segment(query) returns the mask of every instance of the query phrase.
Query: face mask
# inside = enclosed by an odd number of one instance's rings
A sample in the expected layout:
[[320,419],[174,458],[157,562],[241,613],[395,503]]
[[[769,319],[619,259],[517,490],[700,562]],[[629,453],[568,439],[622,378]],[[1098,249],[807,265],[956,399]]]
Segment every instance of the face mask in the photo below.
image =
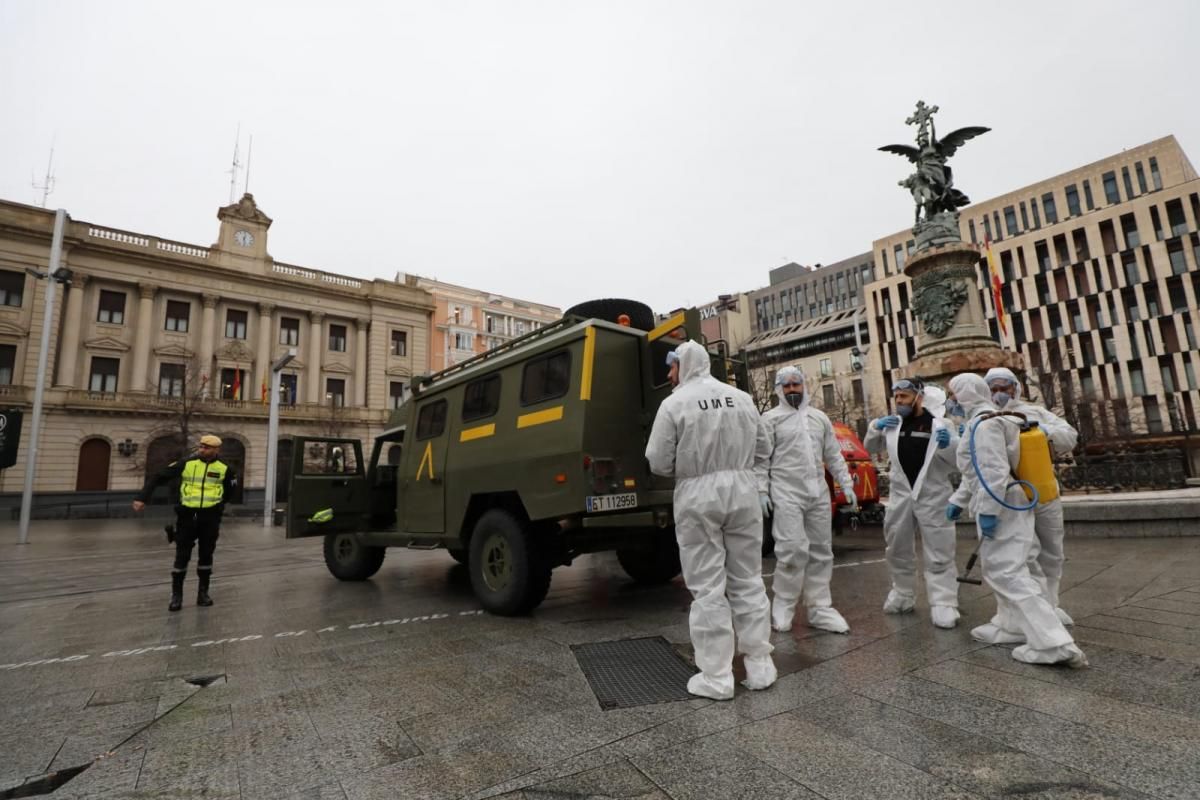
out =
[[903,418],[911,415],[914,410],[914,406],[905,404],[897,404],[896,409],[898,415]]
[[786,394],[785,398],[789,405],[794,408],[799,408],[803,401],[804,397],[803,393],[793,393],[791,394]]
[[1002,391],[999,391],[992,394],[992,400],[998,407],[1003,408],[1012,398],[1010,394]]
[[967,416],[965,411],[961,405],[955,398],[946,402],[946,413],[948,416],[959,417],[965,417]]

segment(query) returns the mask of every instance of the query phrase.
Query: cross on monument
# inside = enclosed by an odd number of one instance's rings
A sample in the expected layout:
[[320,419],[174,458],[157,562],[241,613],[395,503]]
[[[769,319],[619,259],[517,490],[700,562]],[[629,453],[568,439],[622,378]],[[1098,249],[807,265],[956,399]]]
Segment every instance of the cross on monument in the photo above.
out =
[[938,106],[927,107],[925,103],[919,100],[916,106],[916,112],[904,121],[906,124],[918,126],[918,136],[924,135],[926,127],[930,122],[933,114],[939,111]]

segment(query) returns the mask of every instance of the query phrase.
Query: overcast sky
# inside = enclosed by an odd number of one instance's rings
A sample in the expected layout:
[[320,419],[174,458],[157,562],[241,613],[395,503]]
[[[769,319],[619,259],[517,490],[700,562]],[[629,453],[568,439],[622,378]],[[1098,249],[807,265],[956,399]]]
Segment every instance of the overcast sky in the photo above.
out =
[[74,218],[199,244],[216,241],[216,209],[229,201],[229,167],[240,122],[242,161],[253,133],[249,190],[273,221],[268,250],[280,261],[374,279],[410,272],[561,307],[594,297],[633,296],[662,311],[765,285],[768,270],[787,262],[829,263],[869,250],[872,240],[911,225],[911,199],[895,182],[908,175],[907,162],[876,147],[913,138],[904,122],[918,97],[939,105],[938,130],[981,124],[994,130],[967,144],[953,162],[957,185],[978,201],[1173,132],[1200,164],[1200,105],[1195,101],[1200,2],[863,3],[636,1],[310,3],[0,0],[0,198],[33,204],[53,141],[56,183],[48,205],[65,207]]

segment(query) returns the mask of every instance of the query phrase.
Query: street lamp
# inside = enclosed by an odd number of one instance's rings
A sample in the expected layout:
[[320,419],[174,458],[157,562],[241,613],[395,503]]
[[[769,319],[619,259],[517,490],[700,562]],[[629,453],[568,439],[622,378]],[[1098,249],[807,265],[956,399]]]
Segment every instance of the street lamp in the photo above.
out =
[[37,279],[48,279],[45,295],[44,312],[36,377],[31,429],[20,515],[18,544],[27,544],[41,424],[44,388],[48,358],[51,322],[56,291],[55,283],[69,284],[72,273],[69,269],[60,266],[66,211],[60,208],[56,213],[48,270],[44,273],[31,267],[25,270]]
[[281,384],[281,372],[297,355],[296,348],[291,348],[272,364],[267,451],[267,461],[265,481],[264,514],[264,528],[271,528],[276,491],[279,400],[279,395]]

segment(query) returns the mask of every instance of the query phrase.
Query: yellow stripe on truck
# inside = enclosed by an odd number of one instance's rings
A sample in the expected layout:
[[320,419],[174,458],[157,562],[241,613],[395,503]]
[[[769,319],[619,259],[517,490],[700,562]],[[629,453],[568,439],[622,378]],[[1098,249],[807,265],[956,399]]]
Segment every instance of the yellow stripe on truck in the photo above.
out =
[[586,329],[583,360],[583,372],[581,382],[580,399],[586,401],[591,399],[591,393],[594,361],[595,341],[595,328],[591,327]]
[[682,327],[685,323],[685,312],[680,312],[655,328],[647,334],[648,341],[654,341],[669,333],[677,328]]
[[563,416],[563,406],[562,405],[541,411],[522,415],[517,418],[517,428],[522,429],[561,420]]
[[460,443],[493,436],[495,432],[495,423],[490,423],[484,425],[462,430],[460,433]]

